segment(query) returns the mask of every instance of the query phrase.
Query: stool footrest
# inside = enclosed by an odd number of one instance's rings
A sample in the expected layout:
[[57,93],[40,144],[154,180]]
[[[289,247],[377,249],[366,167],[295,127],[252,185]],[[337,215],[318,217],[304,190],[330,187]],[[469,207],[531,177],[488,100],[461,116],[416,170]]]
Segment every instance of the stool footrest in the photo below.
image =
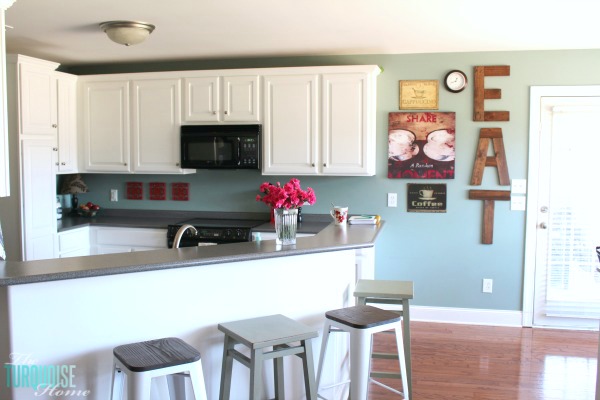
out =
[[401,379],[402,375],[398,373],[386,372],[381,372],[371,371],[370,376],[370,377],[375,378],[384,378],[397,379]]
[[372,353],[372,358],[385,359],[398,359],[398,354],[396,353]]
[[235,349],[231,349],[227,351],[233,358],[247,367],[250,368],[250,358]]

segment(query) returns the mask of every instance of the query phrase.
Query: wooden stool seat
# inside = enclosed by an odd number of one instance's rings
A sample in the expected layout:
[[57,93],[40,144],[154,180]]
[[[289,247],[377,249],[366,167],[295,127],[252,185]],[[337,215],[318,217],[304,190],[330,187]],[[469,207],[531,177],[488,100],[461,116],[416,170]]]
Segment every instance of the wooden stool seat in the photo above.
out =
[[[317,375],[317,388],[320,388],[321,379],[329,336],[333,332],[346,332],[350,334],[350,398],[355,399],[367,399],[372,343],[372,334],[392,329],[395,331],[398,351],[397,357],[399,362],[404,392],[394,391],[397,393],[403,395],[405,399],[409,400],[408,388],[402,338],[401,319],[397,313],[366,305],[355,306],[326,312],[321,351]],[[336,386],[348,382],[342,382],[331,386]]]
[[111,399],[121,399],[124,385],[123,372],[127,377],[127,399],[132,400],[150,400],[151,379],[159,376],[167,376],[171,397],[183,400],[185,399],[185,376],[190,377],[196,400],[206,400],[206,391],[202,373],[201,354],[194,348],[179,338],[170,337],[159,339],[123,345],[113,348],[113,382]]
[[[280,314],[268,316],[218,324],[218,329],[225,334],[222,370],[221,374],[220,399],[225,400],[230,399],[230,392],[233,362],[234,359],[241,363],[250,369],[250,400],[262,399],[262,365],[265,360],[273,359],[274,364],[275,386],[276,399],[282,400],[285,398],[284,389],[283,362],[282,357],[294,354],[303,360],[304,380],[307,399],[316,400],[316,391],[311,339],[318,337],[318,332],[311,328]],[[252,350],[249,358],[234,348],[238,344],[242,344]],[[292,344],[300,341],[299,345]]]
[[[400,305],[403,308],[392,310],[398,315],[402,317],[403,344],[406,366],[406,378],[408,382],[408,388],[404,390],[412,397],[412,378],[411,355],[410,317],[409,300],[414,298],[414,285],[412,281],[382,280],[359,279],[355,287],[354,295],[359,305],[374,304]],[[372,371],[370,375],[376,378],[401,378],[401,375],[388,372],[380,372]],[[396,354],[384,353],[373,353],[371,357],[387,359],[396,358]],[[384,387],[390,390],[395,391],[388,386],[378,382],[380,386]]]

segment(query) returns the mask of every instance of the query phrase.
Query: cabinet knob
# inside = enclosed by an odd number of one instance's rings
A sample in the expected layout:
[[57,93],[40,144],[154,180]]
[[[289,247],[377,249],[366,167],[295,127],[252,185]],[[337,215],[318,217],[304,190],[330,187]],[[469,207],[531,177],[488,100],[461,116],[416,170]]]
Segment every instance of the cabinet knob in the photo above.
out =
[[124,162],[124,166],[127,166],[129,164],[125,163]]
[[213,111],[212,114],[215,115],[217,114],[217,111]]
[[64,165],[62,166],[66,165],[66,162],[61,162],[61,165]]
[[315,167],[315,163],[312,163],[311,166],[314,167]]
[[57,128],[57,124],[52,124],[52,128]]
[[324,162],[323,167],[327,167],[327,164],[325,163]]
[[59,163],[57,162],[54,164],[57,166],[59,166]]
[[228,111],[227,110],[223,112],[225,113],[223,114],[228,115]]
[[179,167],[180,165],[180,163],[176,163],[176,166]]
[[53,148],[52,150],[54,151],[58,151],[58,148],[54,147]]

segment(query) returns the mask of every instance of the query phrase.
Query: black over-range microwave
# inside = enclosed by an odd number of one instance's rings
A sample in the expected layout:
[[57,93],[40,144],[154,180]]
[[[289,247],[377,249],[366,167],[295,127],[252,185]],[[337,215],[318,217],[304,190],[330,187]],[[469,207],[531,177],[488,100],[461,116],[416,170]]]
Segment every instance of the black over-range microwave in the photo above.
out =
[[201,169],[260,169],[261,161],[261,136],[262,126],[258,124],[250,125],[181,125],[181,162],[182,168]]

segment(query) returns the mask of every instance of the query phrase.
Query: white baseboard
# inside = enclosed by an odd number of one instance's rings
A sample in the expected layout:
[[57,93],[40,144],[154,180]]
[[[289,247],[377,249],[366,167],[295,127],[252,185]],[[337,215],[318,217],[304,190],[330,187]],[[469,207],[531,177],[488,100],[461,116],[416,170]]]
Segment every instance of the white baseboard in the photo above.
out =
[[522,311],[517,311],[482,309],[451,308],[441,307],[415,306],[410,305],[410,315],[411,321],[418,321],[463,324],[482,325],[505,326],[522,326]]

